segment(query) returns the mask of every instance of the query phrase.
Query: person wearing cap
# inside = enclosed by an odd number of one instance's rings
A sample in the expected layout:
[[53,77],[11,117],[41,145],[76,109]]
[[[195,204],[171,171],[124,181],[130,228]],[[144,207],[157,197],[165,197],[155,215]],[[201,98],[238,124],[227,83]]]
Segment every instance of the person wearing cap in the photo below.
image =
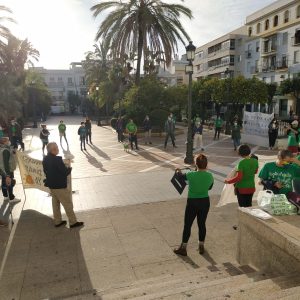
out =
[[0,140],[0,171],[2,179],[2,185],[1,183],[2,193],[5,201],[9,201],[9,203],[17,203],[21,201],[21,200],[16,198],[13,192],[13,190],[15,183],[14,176],[14,172],[16,168],[16,163],[13,151],[12,151],[10,142],[8,137],[2,137]]

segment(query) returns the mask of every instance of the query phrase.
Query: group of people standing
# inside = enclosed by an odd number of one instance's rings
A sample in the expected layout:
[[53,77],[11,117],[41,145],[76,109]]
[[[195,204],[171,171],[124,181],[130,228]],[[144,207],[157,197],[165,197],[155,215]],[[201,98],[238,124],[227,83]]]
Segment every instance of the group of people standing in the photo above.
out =
[[[207,169],[208,162],[207,158],[204,154],[200,154],[195,158],[196,170],[183,174],[181,170],[176,169],[177,175],[188,182],[188,195],[184,218],[184,225],[181,244],[173,252],[179,255],[187,256],[187,246],[191,232],[193,222],[197,217],[198,231],[198,239],[199,245],[198,250],[200,254],[204,254],[204,245],[206,234],[206,221],[210,206],[210,201],[208,193],[212,189],[214,181],[213,175]],[[300,181],[300,156],[295,156],[289,149],[279,151],[275,162],[269,162],[265,164],[258,174],[259,180],[259,184],[263,185],[264,189],[272,190],[276,194],[285,194],[289,200],[291,193],[298,192],[294,186],[294,181],[298,178]],[[238,153],[241,158],[234,171],[230,174],[230,178],[224,180],[224,184],[233,184],[239,207],[251,207],[254,193],[256,189],[255,180],[255,176],[259,171],[258,157],[252,153],[250,148],[247,144],[242,144],[237,149]],[[232,227],[236,230],[236,225]]]
[[[128,134],[128,140],[130,144],[131,150],[133,150],[135,145],[135,150],[139,150],[138,143],[138,126],[134,123],[133,119],[129,119],[129,121],[126,125],[124,120],[120,115],[116,121],[115,130],[116,128],[118,142],[123,143],[125,140],[124,132]],[[174,148],[176,148],[175,139],[175,120],[172,113],[170,113],[165,123],[164,129],[166,134],[164,145],[164,147],[166,150],[169,138],[171,139],[172,144]],[[149,144],[150,146],[152,143],[152,123],[149,116],[147,114],[142,124],[144,133],[144,139],[145,145]]]

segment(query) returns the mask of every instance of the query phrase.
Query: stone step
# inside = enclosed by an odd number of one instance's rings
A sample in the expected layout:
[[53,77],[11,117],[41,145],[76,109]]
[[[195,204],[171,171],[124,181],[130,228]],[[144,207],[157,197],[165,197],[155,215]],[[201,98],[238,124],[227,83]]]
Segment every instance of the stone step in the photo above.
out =
[[222,285],[222,289],[229,286],[235,287],[238,284],[244,284],[256,281],[265,279],[265,275],[259,274],[258,273],[254,274],[253,273],[249,275],[244,274],[235,276],[224,276],[220,275],[220,278],[212,277],[208,277],[203,280],[186,278],[179,281],[162,283],[160,286],[158,285],[151,286],[147,288],[142,287],[133,291],[124,292],[112,294],[107,297],[103,296],[102,300],[113,299],[155,299],[165,297],[171,294],[175,295],[179,293],[185,292],[197,289],[200,290],[206,289],[209,287],[214,291],[217,285]]
[[[212,299],[216,300],[233,299],[237,299],[241,300],[248,299],[265,299],[258,296],[262,294],[269,293],[271,289],[273,291],[281,288],[273,282],[272,279],[264,279],[264,280],[253,282],[249,282],[238,284],[233,281],[223,284],[215,286],[204,287],[200,289],[191,289],[175,295],[173,293],[166,297],[156,297],[159,295],[155,295],[155,297],[148,299],[158,299],[169,300],[173,299],[175,300],[184,299],[197,300],[201,299],[205,300]],[[251,295],[249,298],[247,294],[248,290],[251,290]]]
[[[261,281],[260,284],[250,284],[250,285],[239,289],[235,291],[228,291],[228,295],[231,300],[237,300],[241,299],[246,300],[252,300],[254,295],[256,300],[262,300],[266,299],[266,297],[272,293],[280,291],[284,289],[296,286],[300,283],[300,278],[296,280],[294,276],[287,275],[289,276],[282,276],[266,280]],[[217,297],[215,298],[211,298],[216,300],[225,299],[221,297]]]
[[249,284],[253,284],[260,283],[260,281],[254,282],[254,279],[244,274],[232,277],[227,277],[210,281],[203,282],[197,285],[179,284],[175,286],[167,287],[163,290],[158,291],[154,291],[150,294],[138,297],[130,298],[128,299],[142,300],[165,299],[172,299],[179,294],[181,294],[181,300],[186,298],[191,299],[208,299],[212,294],[217,297],[223,295],[225,289],[235,289],[241,286],[248,286]]
[[153,291],[154,287],[157,290],[166,288],[166,286],[174,285],[183,283],[196,284],[202,282],[230,276],[235,276],[247,273],[252,273],[256,272],[254,269],[248,266],[240,266],[236,264],[230,263],[225,263],[223,264],[217,265],[205,267],[206,268],[193,269],[175,274],[171,275],[165,275],[143,280],[140,280],[132,284],[118,288],[114,289],[107,290],[101,293],[104,300],[105,299],[116,299],[113,297],[123,297],[143,295],[145,293],[149,293],[149,290]]
[[[300,285],[286,289],[281,290],[279,291],[275,291],[271,293],[264,298],[264,300],[282,299],[288,299],[290,300],[295,299],[299,300],[300,298]],[[292,297],[296,296],[296,298],[294,298]],[[289,298],[290,296],[291,298]]]

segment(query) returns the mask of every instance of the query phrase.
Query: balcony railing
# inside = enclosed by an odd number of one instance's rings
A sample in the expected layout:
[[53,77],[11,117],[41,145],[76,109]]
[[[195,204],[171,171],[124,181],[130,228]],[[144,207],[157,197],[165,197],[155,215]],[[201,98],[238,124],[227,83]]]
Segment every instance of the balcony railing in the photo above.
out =
[[285,60],[281,61],[277,61],[276,64],[276,68],[279,69],[287,69],[288,67],[288,60]]
[[277,46],[275,45],[270,45],[272,46],[264,47],[263,48],[262,54],[269,54],[273,53],[277,51]]

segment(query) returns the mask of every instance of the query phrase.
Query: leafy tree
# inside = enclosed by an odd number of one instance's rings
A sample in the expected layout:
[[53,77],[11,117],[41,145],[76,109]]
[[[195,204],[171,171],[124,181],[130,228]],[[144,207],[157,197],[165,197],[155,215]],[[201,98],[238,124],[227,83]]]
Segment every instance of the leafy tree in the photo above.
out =
[[111,50],[112,58],[123,58],[125,54],[129,55],[133,53],[137,53],[137,64],[136,77],[135,81],[137,85],[140,83],[140,77],[141,61],[143,54],[147,50],[151,52],[161,54],[161,59],[165,60],[167,65],[171,64],[172,54],[178,51],[177,46],[177,39],[184,44],[189,37],[187,33],[182,26],[179,20],[180,14],[192,19],[192,13],[190,9],[182,5],[176,4],[168,4],[158,0],[130,0],[126,1],[108,1],[102,2],[91,7],[94,17],[96,17],[108,9],[109,13],[100,25],[96,36],[96,40],[106,40]]
[[70,110],[73,115],[81,103],[81,100],[78,94],[73,92],[69,92],[68,94],[68,98],[67,99],[69,103],[70,107]]
[[277,89],[278,88],[277,83],[267,83],[266,85],[267,89],[268,101],[267,99],[268,107],[268,113],[271,113],[272,111],[272,101],[274,96],[275,96]]
[[[2,37],[7,38],[7,37],[10,33],[10,32],[9,28],[4,25],[0,23],[0,37]],[[0,13],[6,13],[11,14],[12,12],[8,7],[1,5],[0,6]],[[0,16],[0,22],[7,21],[11,22],[15,22],[13,18],[5,16]],[[0,40],[0,48],[2,43]]]
[[299,74],[291,79],[289,78],[281,82],[280,89],[281,93],[284,94],[290,94],[294,96],[296,100],[296,114],[299,115],[300,113],[300,72]]

